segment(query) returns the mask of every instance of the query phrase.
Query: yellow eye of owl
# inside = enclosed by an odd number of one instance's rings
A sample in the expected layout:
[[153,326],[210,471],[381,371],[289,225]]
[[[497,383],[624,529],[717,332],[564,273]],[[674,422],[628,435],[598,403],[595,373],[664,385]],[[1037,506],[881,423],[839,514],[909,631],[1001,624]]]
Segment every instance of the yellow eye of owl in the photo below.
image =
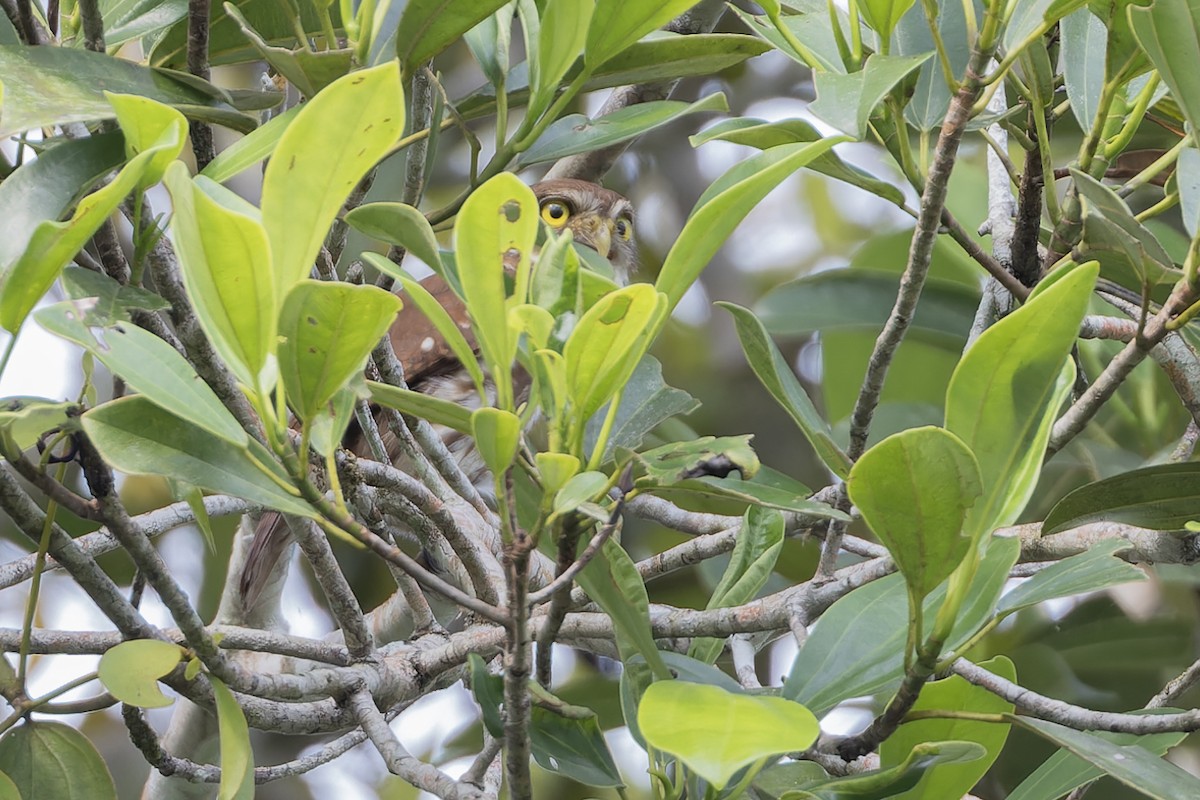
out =
[[627,241],[631,239],[633,231],[633,225],[631,221],[621,218],[616,221],[615,230],[619,238],[624,241]]
[[564,224],[569,216],[569,212],[566,206],[560,202],[551,202],[542,207],[541,213],[542,219],[554,226],[560,226]]

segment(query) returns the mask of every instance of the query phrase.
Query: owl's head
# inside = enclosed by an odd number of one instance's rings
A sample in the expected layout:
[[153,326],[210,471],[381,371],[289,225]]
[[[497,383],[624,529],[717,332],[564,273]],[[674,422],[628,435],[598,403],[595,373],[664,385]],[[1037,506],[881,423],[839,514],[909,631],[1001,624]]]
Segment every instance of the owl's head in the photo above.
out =
[[630,201],[618,193],[585,181],[573,179],[555,179],[534,184],[532,188],[539,203],[541,219],[558,231],[570,229],[576,242],[594,249],[611,263],[618,283],[627,284],[630,274],[637,269],[637,248],[634,233],[634,210]]

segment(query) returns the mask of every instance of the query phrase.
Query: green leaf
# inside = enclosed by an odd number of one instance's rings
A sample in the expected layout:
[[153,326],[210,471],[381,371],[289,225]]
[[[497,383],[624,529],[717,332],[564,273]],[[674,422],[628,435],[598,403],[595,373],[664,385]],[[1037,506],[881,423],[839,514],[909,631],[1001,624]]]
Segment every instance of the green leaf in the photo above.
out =
[[122,284],[105,274],[74,266],[68,266],[61,276],[62,285],[68,297],[74,300],[94,297],[95,303],[88,317],[104,324],[130,320],[130,310],[164,311],[170,309],[170,303],[155,293],[135,286]]
[[1019,51],[1029,38],[1047,23],[1053,23],[1087,4],[1085,0],[1019,0],[1016,4],[1004,36],[1005,49],[1010,52]]
[[[303,30],[308,37],[320,37],[324,31],[318,2],[299,3],[295,6],[254,0],[235,0],[234,4],[264,40],[277,44],[297,44],[297,30]],[[210,5],[208,60],[212,66],[258,61],[262,57],[248,40],[235,20],[227,14],[223,3],[213,1]],[[186,70],[187,46],[187,21],[182,20],[173,26],[154,43],[149,53],[151,64]],[[327,5],[336,31],[341,25],[338,3]]]
[[588,67],[595,68],[617,55],[647,34],[661,27],[694,5],[693,0],[656,0],[650,3],[643,0],[598,0],[586,41],[585,60]]
[[0,440],[7,452],[19,453],[33,446],[43,433],[69,425],[73,416],[78,414],[80,407],[71,402],[58,402],[36,397],[5,397],[0,400]]
[[397,54],[406,74],[411,74],[415,69],[441,52],[472,28],[506,4],[507,0],[472,0],[469,4],[452,0],[410,0],[405,6],[396,32]]
[[678,495],[687,496],[693,495],[731,500],[812,516],[849,521],[849,516],[827,504],[806,499],[812,494],[811,490],[799,483],[789,481],[787,485],[777,485],[774,480],[770,483],[762,482],[763,470],[751,482],[732,477],[720,479],[711,476],[685,480],[666,486],[648,488],[646,492],[670,499]]
[[[1104,775],[1104,770],[1065,750],[1058,750],[1009,794],[1008,800],[1039,800],[1062,797],[1081,785]],[[1096,731],[1092,735],[1118,746],[1137,746],[1153,754],[1161,756],[1184,739],[1188,734],[1181,732],[1160,733],[1140,736]],[[1151,711],[1130,713],[1171,713],[1173,709],[1158,709]]]
[[923,598],[955,570],[969,550],[971,539],[962,531],[967,512],[982,493],[978,466],[972,453],[956,436],[940,428],[924,427],[905,431],[886,438],[866,451],[851,469],[847,485],[851,499],[873,531],[887,548],[917,598]]
[[[605,458],[611,457],[618,447],[633,449],[640,447],[647,434],[663,422],[675,416],[690,413],[699,407],[699,402],[685,391],[667,385],[663,380],[661,363],[652,356],[644,355],[622,389],[621,402],[614,419],[606,447]],[[602,423],[601,414],[589,419],[584,445],[590,451],[598,440]]]
[[[1200,229],[1200,150],[1195,147],[1187,147],[1180,152],[1176,167],[1176,179],[1180,194],[1180,203],[1182,220],[1188,236],[1195,237]],[[1,193],[4,185],[0,185]],[[0,258],[0,264],[4,259]]]
[[22,798],[53,798],[57,800],[117,800],[116,787],[105,763],[90,740],[77,730],[63,723],[30,721],[11,729],[0,740],[0,773],[7,775],[16,786]]
[[518,160],[518,168],[555,160],[571,155],[604,148],[636,137],[690,114],[705,111],[729,111],[725,96],[721,91],[709,95],[694,103],[667,100],[643,102],[625,107],[593,119],[580,114],[568,115],[554,122],[537,141]]
[[273,152],[284,132],[304,106],[297,105],[280,114],[275,115],[268,121],[222,151],[201,171],[200,175],[218,183],[224,183],[245,170],[259,163]]
[[1090,176],[1073,169],[1071,173],[1083,202],[1085,214],[1083,238],[1077,250],[1077,261],[1096,258],[1101,264],[1102,274],[1121,283],[1138,287],[1144,284],[1174,283],[1182,273],[1175,268],[1171,258],[1151,231],[1138,222],[1128,207],[1113,190]]
[[1080,487],[1066,495],[1048,514],[1042,528],[1043,536],[1095,522],[1106,521],[1159,530],[1180,530],[1189,521],[1200,515],[1200,462],[1159,465],[1124,473]]
[[711,475],[723,478],[736,469],[744,479],[752,478],[758,471],[760,463],[749,442],[753,434],[717,438],[708,436],[688,441],[674,442],[634,455],[647,474],[638,481],[639,488],[644,485],[667,485],[694,478]]
[[1081,8],[1064,18],[1060,24],[1064,83],[1073,113],[1082,130],[1089,130],[1094,121],[1105,79],[1105,56],[1107,48],[1107,32],[1103,22],[1086,8]]
[[[809,762],[797,762],[781,764],[768,770],[755,782],[755,786],[765,788],[770,793],[774,789],[778,798],[789,800],[885,800],[913,787],[927,774],[936,767],[966,763],[982,758],[985,752],[981,746],[971,742],[941,741],[918,744],[910,751],[902,763],[886,769],[874,770],[839,778],[826,779],[822,769],[821,776],[814,780],[811,769],[800,770]],[[804,787],[797,791],[787,791],[798,785]]]
[[[186,288],[201,326],[219,354],[246,386],[260,389],[259,376],[276,346],[277,298],[269,244],[257,210],[226,189],[206,178],[191,180],[181,162],[174,163],[165,176],[175,210],[170,225]],[[268,385],[260,387],[267,392],[273,387]]]
[[[645,586],[630,556],[610,538],[577,578],[578,583],[612,620],[617,644],[622,660],[626,662],[636,653],[642,655],[658,680],[671,677],[656,647],[649,624],[649,603]],[[576,482],[582,485],[586,477],[598,473],[583,473],[570,480],[556,500],[556,510],[565,503],[564,497]]]
[[247,723],[243,712],[232,692],[215,676],[209,675],[209,681],[213,692],[218,720],[221,762],[221,777],[217,800],[251,800],[254,796],[254,763]]
[[1196,73],[1195,66],[1200,58],[1200,8],[1191,0],[1156,0],[1146,7],[1130,4],[1128,8],[1129,22],[1134,34],[1165,82],[1171,89],[1171,96],[1179,105],[1193,129],[1200,124],[1200,74]]
[[498,406],[507,407],[513,405],[511,365],[516,353],[517,335],[508,327],[505,279],[506,258],[515,263],[515,272],[519,275],[528,269],[538,227],[538,205],[532,190],[513,174],[505,172],[480,185],[466,200],[455,222],[457,264],[465,300],[482,354],[497,385]]
[[567,388],[579,420],[585,422],[624,387],[648,348],[666,312],[666,301],[651,284],[633,284],[606,295],[590,309],[579,321],[563,349],[566,366]]
[[579,459],[569,454],[563,453],[540,452],[535,455],[538,475],[546,498],[551,501],[568,481],[578,473],[582,465]]
[[315,514],[308,505],[282,486],[287,480],[282,470],[256,441],[251,439],[249,449],[238,447],[158,407],[142,396],[128,396],[91,409],[82,416],[84,430],[106,461],[115,468],[130,474],[164,475],[214,492],[233,495],[289,513],[310,517]]
[[[718,73],[772,49],[769,45],[748,35],[724,33],[683,35],[663,32],[652,38],[636,43],[602,65],[584,82],[583,91],[588,92],[624,85]],[[495,113],[496,96],[494,86],[486,85],[465,98],[457,107],[465,119],[475,119]],[[528,64],[522,63],[513,68],[506,80],[510,107],[515,107],[528,100]],[[576,77],[582,65],[577,63],[564,78],[569,81]]]
[[[815,126],[803,119],[787,119],[773,122],[747,117],[738,117],[722,121],[688,138],[694,148],[711,140],[721,140],[749,146],[762,150],[785,144],[812,142],[820,140],[822,136]],[[861,169],[843,161],[834,153],[828,152],[812,160],[807,168],[863,189],[899,206],[906,204],[904,194],[891,183],[878,179]]]
[[[966,9],[971,8],[975,11],[975,19],[982,18],[984,11],[983,4],[974,0],[965,3],[958,0],[935,0],[930,6],[937,19],[927,19],[924,3],[912,6],[902,17],[895,29],[893,55],[921,57],[936,49],[931,30],[935,25],[940,35],[954,76],[963,76],[971,54],[971,43],[975,36],[974,30],[968,28]],[[904,108],[904,118],[921,131],[931,131],[939,128],[947,114],[952,95],[940,58],[932,57],[921,65],[910,98]]]
[[361,372],[372,349],[387,331],[400,308],[400,299],[374,286],[357,286],[343,283],[303,280],[296,284],[284,299],[279,321],[279,332],[283,339],[279,345],[279,368],[289,402],[302,420],[311,420],[351,378]]
[[[498,11],[487,17],[464,34],[464,40],[479,64],[485,76],[493,86],[500,85],[509,67],[509,55],[512,26],[512,6],[504,5]],[[536,37],[530,35],[527,29],[526,41],[536,48]],[[533,11],[536,17],[536,6]]]
[[590,786],[611,787],[625,786],[606,742],[596,714],[589,708],[567,704],[531,681],[530,690],[534,698],[530,722],[530,743],[535,761],[544,768]]
[[471,411],[454,402],[440,399],[425,393],[400,388],[368,380],[367,385],[370,391],[371,401],[426,420],[434,424],[443,425],[461,433],[471,434]]
[[[36,226],[21,256],[0,275],[0,327],[15,333],[38,300],[47,292],[62,270],[128,194],[141,184],[144,174],[158,163],[162,153],[174,158],[181,152],[187,133],[186,122],[179,113],[163,105],[142,107],[134,120],[127,114],[123,122],[142,129],[144,138],[150,138],[146,129],[152,126],[159,131],[153,138],[155,144],[132,157],[111,182],[81,199],[70,220],[62,222],[46,220]],[[0,74],[6,74],[3,65],[3,48],[0,48]],[[23,48],[27,50],[57,50],[61,48]],[[6,120],[10,106],[5,102]]]
[[860,7],[864,21],[879,35],[881,40],[889,40],[893,31],[901,18],[913,4],[916,0],[865,0]]
[[1117,552],[1130,548],[1129,543],[1121,539],[1097,542],[1084,552],[1058,561],[1043,569],[1005,595],[997,608],[1000,614],[1008,614],[1052,599],[1100,590],[1123,583],[1145,579],[1145,574],[1135,566],[1114,556]]
[[736,227],[761,200],[786,177],[828,151],[835,145],[847,140],[843,137],[831,137],[818,142],[779,146],[763,152],[733,167],[709,187],[698,201],[679,236],[667,254],[655,285],[668,297],[667,310],[672,310]]
[[850,474],[851,462],[835,441],[828,424],[819,414],[798,380],[759,320],[749,310],[731,303],[722,302],[717,304],[729,311],[733,316],[738,337],[750,366],[768,391],[792,418],[825,465],[838,476],[844,478]]
[[[783,695],[802,703],[820,716],[847,698],[883,692],[894,688],[902,675],[908,617],[907,592],[902,576],[895,574],[874,581],[840,598],[826,611],[798,654],[783,688]],[[947,642],[946,651],[952,650],[970,637],[992,616],[1010,570],[1020,552],[1020,541],[1014,537],[992,537],[988,542],[970,594]],[[946,586],[942,584],[925,599],[923,610],[926,619],[930,621],[945,598]]]
[[349,194],[373,165],[388,152],[404,128],[403,93],[396,64],[392,63],[348,74],[308,101],[281,137],[264,174],[261,203],[263,224],[269,239],[278,295],[281,299],[295,283],[308,275],[333,220]]
[[580,54],[588,37],[589,25],[595,9],[594,0],[551,0],[545,4],[540,21],[537,54],[530,59],[530,82],[532,93],[528,113],[538,117],[549,104],[559,83]]
[[311,98],[324,88],[351,71],[354,64],[354,51],[347,48],[337,48],[315,51],[304,45],[294,50],[283,47],[273,47],[253,28],[233,3],[224,3],[225,11],[238,25],[246,38],[261,56],[278,74],[287,79],[303,96]]
[[[754,599],[771,575],[783,545],[784,533],[784,518],[778,510],[752,506],[744,513],[742,526],[725,572],[709,599],[705,609],[734,607]],[[714,664],[723,647],[723,640],[712,638],[696,638],[690,645],[688,655],[700,661]]]
[[493,475],[500,475],[509,469],[515,460],[521,437],[521,420],[516,414],[502,409],[483,407],[475,410],[471,416],[472,435],[484,463]]
[[124,43],[152,35],[170,26],[186,17],[188,8],[187,0],[120,0],[106,8],[102,5],[105,47],[111,48]]
[[849,74],[839,74],[831,72],[818,73],[814,76],[817,98],[809,105],[812,113],[857,140],[863,139],[867,131],[866,124],[874,109],[901,80],[924,63],[933,54],[928,53],[918,56],[894,56],[870,55],[861,71]]
[[36,159],[27,162],[8,175],[0,184],[0,218],[5,220],[6,234],[0,238],[0,271],[22,254],[38,224],[58,220],[83,189],[124,162],[123,137],[118,131],[79,139],[63,141],[45,149]]
[[[794,14],[779,17],[778,22],[792,34],[804,47],[804,51],[797,50],[772,21],[765,16],[754,16],[736,7],[731,7],[737,16],[755,33],[793,60],[814,70],[822,70],[845,74],[846,69],[828,14],[822,7],[820,14],[813,9],[806,13]],[[846,12],[839,8],[836,12],[839,25],[845,30],[849,23]]]
[[594,501],[609,483],[608,476],[601,472],[595,471],[587,471],[575,475],[568,480],[555,497],[553,505],[554,513],[560,515],[572,512],[585,503]]
[[[965,763],[940,766],[930,769],[914,787],[894,797],[904,800],[939,797],[962,797],[980,780],[999,756],[1009,733],[1010,725],[963,719],[928,719],[903,724],[880,747],[881,766],[887,767],[901,763],[912,749],[924,743],[946,741],[971,741],[987,751],[984,757]],[[914,711],[935,709],[982,714],[1003,714],[1013,712],[1012,704],[986,690],[970,683],[960,676],[952,676],[926,684],[913,707]],[[1011,661],[1002,655],[979,665],[1010,681],[1016,681],[1016,671]]]
[[[20,791],[15,782],[4,773],[0,771],[0,800],[22,800]],[[1,27],[4,22],[0,22]]]
[[0,138],[42,127],[50,128],[72,122],[89,122],[115,118],[114,110],[104,96],[104,91],[140,96],[174,108],[190,118],[221,125],[240,132],[248,132],[257,125],[257,118],[234,108],[228,95],[216,87],[189,76],[187,82],[166,71],[144,67],[122,59],[81,49],[52,47],[0,46],[0,73],[3,77],[4,112],[0,126]]
[[162,693],[158,685],[158,679],[170,674],[183,660],[186,651],[174,643],[157,640],[130,640],[112,647],[101,656],[98,668],[99,680],[112,695],[122,702],[142,708],[156,708],[170,706],[175,701]]
[[249,437],[212,390],[195,372],[191,365],[171,346],[155,335],[130,323],[94,330],[89,329],[88,309],[90,302],[86,300],[66,301],[39,310],[35,317],[41,326],[55,335],[77,344],[90,352],[114,373],[120,375],[130,387],[161,408],[236,446],[244,446]]
[[1028,729],[1099,768],[1118,781],[1155,800],[1175,800],[1186,797],[1200,796],[1200,780],[1177,766],[1134,744],[1118,744],[1094,734],[1075,730],[1052,722],[1016,715],[1012,721]]
[[976,456],[985,490],[982,498],[969,513],[967,529],[974,537],[1015,520],[1034,491],[1055,414],[1069,391],[1074,372],[1068,360],[1099,269],[1093,264],[1079,266],[982,334],[959,363],[950,382],[946,402],[946,428],[960,438]]
[[657,681],[646,689],[638,709],[638,725],[649,746],[676,756],[688,767],[718,789],[725,787],[740,769],[777,754],[804,750],[816,740],[819,730],[817,720],[809,710],[797,703],[777,697],[739,695],[717,687],[674,680]]
[[349,211],[344,217],[345,221],[357,230],[377,240],[403,248],[429,266],[440,275],[445,275],[435,235],[426,217],[411,205],[392,202],[378,202],[361,205]]
[[[894,305],[899,285],[899,276],[874,269],[841,269],[822,272],[777,286],[762,297],[753,310],[768,332],[777,335],[798,336],[820,331],[859,330],[877,333],[882,329]],[[965,345],[980,294],[975,288],[953,281],[930,278],[926,282],[907,336],[930,342],[960,352]]]

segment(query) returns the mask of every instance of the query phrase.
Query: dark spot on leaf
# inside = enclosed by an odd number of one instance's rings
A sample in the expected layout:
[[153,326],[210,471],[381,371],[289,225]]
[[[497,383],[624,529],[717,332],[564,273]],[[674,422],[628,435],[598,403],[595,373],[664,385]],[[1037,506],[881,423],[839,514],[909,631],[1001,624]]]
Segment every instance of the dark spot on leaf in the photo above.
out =
[[308,352],[311,354],[315,355],[318,353],[318,349],[314,346],[308,348]]
[[305,321],[310,325],[315,326],[319,324],[319,320],[315,317],[310,315],[306,317]]
[[521,213],[521,209],[519,203],[514,200],[510,200],[503,205],[501,210],[505,217],[507,222],[514,223],[520,219]]
[[732,471],[736,470],[745,478],[740,466],[736,464],[724,454],[720,454],[700,462],[681,473],[680,478],[682,480],[707,476],[713,476],[719,478],[726,478]]
[[295,168],[296,162],[296,157],[293,155],[290,159],[288,169],[291,170]]

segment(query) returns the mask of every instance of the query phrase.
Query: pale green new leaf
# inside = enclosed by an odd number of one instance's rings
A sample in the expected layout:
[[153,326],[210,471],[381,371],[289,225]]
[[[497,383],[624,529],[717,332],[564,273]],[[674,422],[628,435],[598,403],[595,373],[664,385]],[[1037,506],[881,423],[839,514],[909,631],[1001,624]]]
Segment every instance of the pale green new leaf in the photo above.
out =
[[218,800],[251,800],[254,796],[254,763],[249,734],[249,729],[243,712],[232,692],[215,676],[209,675],[209,682],[213,691],[218,721],[221,762],[221,777],[218,793]]
[[962,358],[952,377],[946,399],[946,429],[958,436],[976,456],[984,490],[982,498],[970,511],[966,528],[974,538],[1015,520],[1035,488],[1047,442],[1058,408],[1069,392],[1074,370],[1069,358],[1099,269],[1094,263],[1077,267],[1017,310],[984,332]]
[[143,639],[122,642],[106,651],[101,657],[98,668],[98,675],[101,682],[112,695],[122,702],[142,708],[156,708],[170,706],[174,701],[162,693],[158,685],[158,679],[170,674],[183,659],[185,652],[179,645],[161,640]]
[[307,276],[337,212],[367,171],[387,153],[404,128],[404,99],[397,65],[393,62],[345,75],[308,101],[282,135],[264,173],[261,204],[263,224],[270,244],[278,297],[282,298],[296,282]]
[[245,385],[258,389],[258,377],[276,346],[277,297],[269,244],[257,210],[218,184],[204,178],[190,179],[183,164],[177,161],[167,172],[165,180],[175,206],[170,225],[184,280],[197,318],[215,349]]
[[181,152],[187,135],[187,124],[180,112],[160,104],[138,104],[137,117],[145,138],[149,138],[148,128],[155,125],[161,132],[154,138],[155,145],[144,150],[129,161],[110,183],[81,199],[70,219],[62,222],[47,220],[38,224],[21,256],[0,275],[0,326],[15,334],[38,300],[47,292],[62,270],[128,194],[143,183],[143,176],[159,163],[160,155],[167,154],[173,159]]
[[280,313],[279,332],[282,338],[278,353],[280,374],[290,403],[302,420],[311,420],[353,376],[360,373],[371,350],[389,328],[401,306],[400,299],[374,286],[358,286],[342,283],[305,280],[295,285],[285,299]]
[[773,755],[804,750],[815,741],[819,733],[818,721],[806,707],[792,701],[777,697],[735,694],[719,687],[677,680],[657,681],[647,688],[639,704],[637,721],[642,735],[650,746],[673,755],[716,788],[724,788],[738,770]]
[[493,475],[500,475],[511,467],[516,457],[521,435],[521,420],[514,413],[501,409],[485,407],[477,409],[472,413],[471,422],[472,435],[484,464]]
[[536,58],[531,59],[530,68],[531,95],[528,112],[536,117],[542,113],[549,104],[559,83],[580,54],[588,37],[589,25],[595,9],[595,0],[550,0],[545,5],[540,21]]

